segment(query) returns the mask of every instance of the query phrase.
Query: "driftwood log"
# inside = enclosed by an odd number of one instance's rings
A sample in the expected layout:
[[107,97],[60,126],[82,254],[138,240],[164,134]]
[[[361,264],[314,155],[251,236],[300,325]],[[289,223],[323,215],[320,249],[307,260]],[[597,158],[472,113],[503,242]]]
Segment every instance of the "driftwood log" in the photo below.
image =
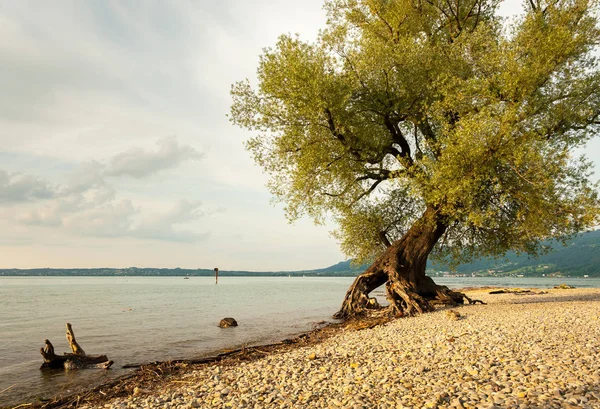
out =
[[108,359],[106,355],[87,355],[77,342],[70,323],[66,323],[66,337],[72,352],[61,355],[56,355],[52,344],[47,338],[45,341],[45,347],[40,349],[44,362],[40,369],[48,368],[61,369],[72,369],[95,368],[108,369],[114,362]]

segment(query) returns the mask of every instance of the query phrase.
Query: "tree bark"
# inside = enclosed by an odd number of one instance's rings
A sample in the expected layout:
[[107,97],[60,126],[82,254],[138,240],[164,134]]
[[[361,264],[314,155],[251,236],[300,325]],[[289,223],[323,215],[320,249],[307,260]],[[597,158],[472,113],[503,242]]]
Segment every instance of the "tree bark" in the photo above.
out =
[[347,293],[340,309],[333,317],[343,319],[367,315],[372,315],[372,310],[368,308],[369,293],[381,285],[386,284],[387,297],[390,304],[382,313],[398,316],[411,315],[434,310],[434,304],[443,304],[454,305],[464,303],[465,299],[470,302],[475,302],[463,294],[435,284],[433,280],[426,275],[426,267],[428,256],[447,228],[434,206],[428,206],[423,214],[400,240],[396,241],[363,273],[357,277]]
[[108,359],[106,355],[87,355],[77,342],[70,323],[66,323],[66,337],[69,343],[72,353],[65,353],[62,355],[56,355],[52,344],[47,338],[45,341],[45,347],[40,349],[40,352],[43,357],[44,361],[40,369],[48,368],[61,369],[59,368],[68,369],[97,368],[108,369],[114,362]]

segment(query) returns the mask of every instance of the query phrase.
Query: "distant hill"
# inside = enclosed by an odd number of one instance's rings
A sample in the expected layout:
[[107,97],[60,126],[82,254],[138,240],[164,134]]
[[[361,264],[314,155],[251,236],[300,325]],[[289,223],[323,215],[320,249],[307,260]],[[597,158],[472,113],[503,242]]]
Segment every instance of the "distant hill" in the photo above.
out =
[[365,270],[369,265],[363,265],[355,266],[351,265],[351,260],[346,260],[326,268],[315,270],[309,272],[315,274],[338,275],[344,275],[355,276]]
[[[512,252],[499,259],[483,258],[471,263],[460,265],[450,274],[458,274],[484,276],[503,276],[512,275],[535,276],[581,276],[600,277],[600,230],[580,234],[565,246],[558,244],[553,245],[553,251],[538,258],[532,258],[525,255],[518,256]],[[183,269],[179,268],[169,269],[129,267],[120,269],[108,268],[78,269],[53,269],[49,268],[35,269],[0,269],[0,276],[214,276],[214,269]],[[294,271],[270,271],[264,272],[242,271],[219,271],[220,276],[355,276],[366,269],[368,265],[352,266],[351,261],[347,260],[322,269]],[[437,276],[446,274],[450,271],[449,267],[429,262],[428,269],[428,275]]]
[[[29,269],[0,269],[0,276],[162,276],[166,277],[171,276],[209,276],[213,277],[215,273],[213,269],[188,269],[176,268],[172,269],[162,268],[144,268],[131,267],[122,269],[108,268],[84,268],[62,269],[47,268]],[[286,271],[268,271],[264,272],[248,271],[239,271],[219,270],[219,276],[252,276],[256,277],[267,276],[356,276],[362,269],[350,267],[350,261],[346,261],[326,268],[314,270]]]
[[[527,276],[580,276],[600,277],[600,230],[583,233],[569,241],[565,247],[559,243],[552,244],[553,250],[549,253],[536,258],[525,255],[518,256],[513,252],[509,252],[506,256],[499,259],[483,258],[471,263],[461,265],[456,268],[455,272],[459,274],[490,276],[522,275]],[[436,275],[432,271],[449,270],[448,266],[442,266],[431,263],[429,267],[432,275]]]
[[[428,263],[428,274],[432,276],[441,275],[445,273],[484,276],[508,276],[512,275],[535,276],[581,276],[600,277],[600,230],[582,233],[568,242],[566,247],[559,243],[552,244],[553,250],[537,259],[524,254],[519,256],[510,251],[506,256],[498,259],[488,258],[482,258],[470,263],[460,265],[453,271],[447,266],[437,264],[432,262]],[[352,266],[351,261],[347,260],[326,268],[310,272],[325,275],[347,275],[354,276],[365,270],[369,265]]]

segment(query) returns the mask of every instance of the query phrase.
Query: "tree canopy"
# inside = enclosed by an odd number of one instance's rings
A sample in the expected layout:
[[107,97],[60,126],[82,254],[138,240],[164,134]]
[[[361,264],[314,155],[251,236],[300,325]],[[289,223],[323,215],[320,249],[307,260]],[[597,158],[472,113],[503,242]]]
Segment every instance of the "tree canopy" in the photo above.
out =
[[564,237],[598,223],[599,208],[598,185],[591,182],[591,162],[573,153],[595,135],[600,125],[600,75],[596,53],[600,38],[597,0],[530,0],[523,5],[523,14],[510,23],[496,15],[497,0],[331,0],[326,2],[327,24],[315,42],[306,42],[294,35],[282,35],[274,47],[266,49],[260,58],[256,88],[247,79],[232,86],[231,122],[258,133],[246,143],[257,163],[270,174],[270,191],[285,204],[291,220],[307,213],[318,222],[331,214],[340,226],[336,233],[345,252],[364,261],[372,259],[405,234],[427,208],[433,208],[446,229],[436,246],[437,254],[459,262],[480,255],[500,255],[510,249],[533,253],[540,251],[540,239]]

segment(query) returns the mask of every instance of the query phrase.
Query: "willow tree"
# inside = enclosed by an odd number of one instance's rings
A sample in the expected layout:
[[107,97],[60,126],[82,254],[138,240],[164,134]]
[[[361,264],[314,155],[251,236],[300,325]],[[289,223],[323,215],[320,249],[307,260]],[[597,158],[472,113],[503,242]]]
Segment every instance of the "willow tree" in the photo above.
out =
[[233,84],[231,121],[258,134],[246,144],[256,160],[271,176],[269,187],[275,196],[285,202],[290,220],[307,213],[319,223],[332,215],[340,225],[337,234],[345,253],[374,263],[352,283],[337,317],[347,317],[366,312],[369,293],[385,283],[392,313],[408,314],[429,311],[436,302],[462,302],[464,295],[435,284],[425,273],[429,254],[460,262],[482,255],[499,256],[510,249],[533,254],[543,249],[541,240],[567,237],[599,222],[598,186],[590,181],[591,164],[573,153],[592,137],[600,125],[600,77],[594,52],[600,39],[595,0],[528,0],[521,16],[509,24],[496,14],[497,0],[332,0],[327,2],[328,23],[314,42],[301,41],[297,36],[282,35],[274,48],[266,49],[260,58],[256,88],[248,80]]

